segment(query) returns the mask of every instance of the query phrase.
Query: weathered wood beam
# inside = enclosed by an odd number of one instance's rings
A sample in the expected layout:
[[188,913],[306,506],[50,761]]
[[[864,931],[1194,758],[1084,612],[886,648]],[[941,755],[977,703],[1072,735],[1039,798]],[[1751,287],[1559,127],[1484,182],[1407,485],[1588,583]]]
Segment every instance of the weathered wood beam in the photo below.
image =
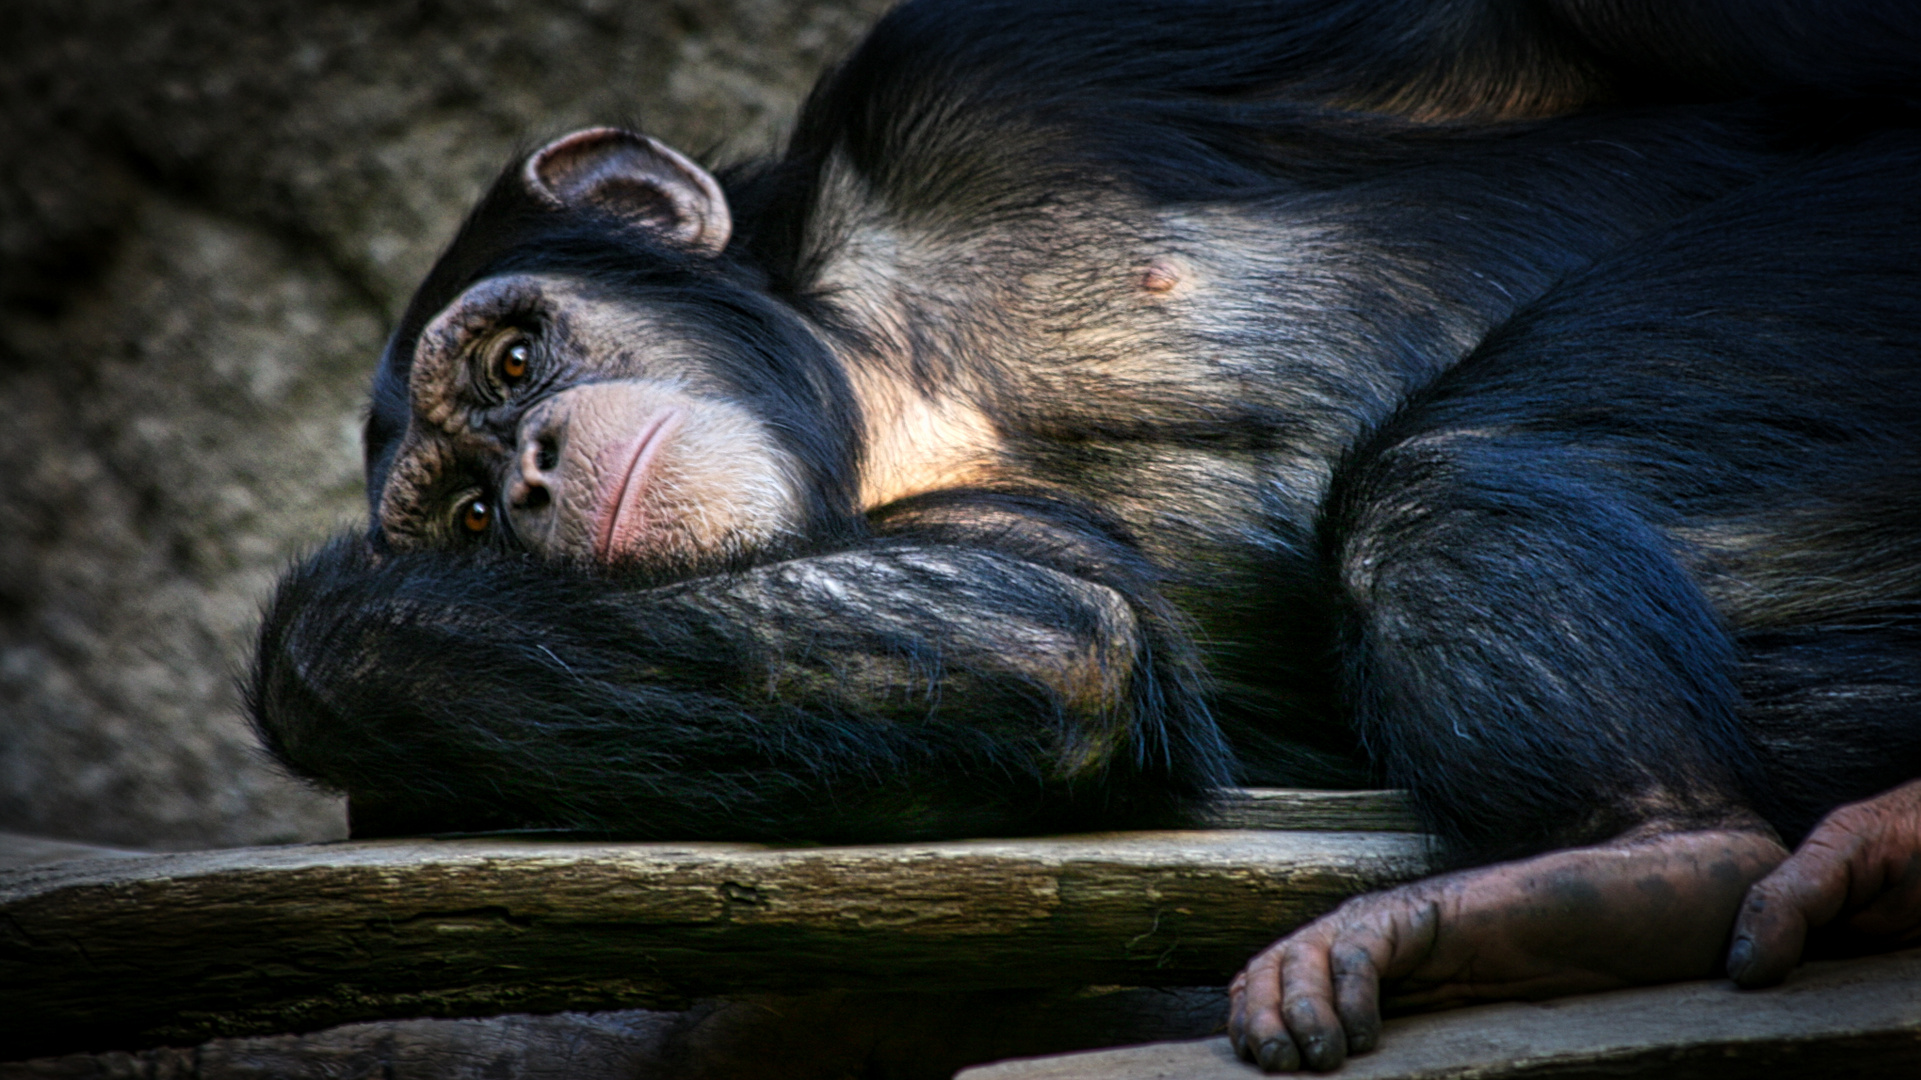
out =
[[1422,830],[1406,792],[1397,790],[1322,791],[1318,790],[1248,788],[1223,791],[1209,816],[1209,825],[1222,829],[1254,829],[1418,832]]
[[[1921,1073],[1921,949],[1883,956],[1803,965],[1780,988],[1742,992],[1724,979],[1636,989],[1535,1003],[1507,1003],[1389,1020],[1380,1050],[1350,1060],[1336,1075],[1342,1080],[1590,1080],[1602,1077],[1686,1077],[1690,1080],[1741,1080],[1763,1076],[1910,1078]],[[1236,1060],[1224,1037],[1197,1041],[1161,1043],[1001,1063],[962,1071],[955,1080],[1249,1080],[1261,1074]]]
[[697,996],[763,991],[1217,984],[1274,935],[1326,910],[1347,895],[1418,876],[1426,859],[1423,838],[1410,833],[1197,831],[785,850],[755,845],[515,842],[496,838],[381,841],[79,860],[0,871],[0,1060],[81,1050],[195,1043],[214,1036],[310,1030],[357,1019],[675,1006]]

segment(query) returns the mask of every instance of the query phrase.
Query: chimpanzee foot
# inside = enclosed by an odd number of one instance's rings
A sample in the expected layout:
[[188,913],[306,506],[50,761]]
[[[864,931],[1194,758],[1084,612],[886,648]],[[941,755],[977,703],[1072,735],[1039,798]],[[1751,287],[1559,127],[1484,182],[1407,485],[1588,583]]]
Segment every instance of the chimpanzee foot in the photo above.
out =
[[1829,814],[1787,860],[1750,889],[1741,908],[1727,960],[1728,974],[1742,987],[1761,987],[1781,981],[1799,960],[1809,931],[1846,915],[1845,926],[1861,935],[1885,939],[1890,945],[1921,938],[1921,779],[1869,800],[1842,807]]
[[1535,998],[1712,975],[1718,967],[1744,893],[1786,857],[1786,850],[1765,831],[1713,830],[1640,837],[1456,873],[1357,898],[1265,949],[1231,983],[1229,1034],[1238,1054],[1269,1072],[1336,1069],[1348,1056],[1372,1050],[1380,1035],[1383,984],[1390,1006],[1433,1009],[1480,1000]]

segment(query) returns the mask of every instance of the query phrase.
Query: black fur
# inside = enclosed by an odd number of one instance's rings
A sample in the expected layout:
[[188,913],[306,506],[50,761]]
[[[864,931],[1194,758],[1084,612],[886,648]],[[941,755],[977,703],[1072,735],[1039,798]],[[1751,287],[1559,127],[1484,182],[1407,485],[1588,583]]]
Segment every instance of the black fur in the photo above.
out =
[[[1921,316],[1921,270],[1904,246],[1921,233],[1921,204],[1891,195],[1890,180],[1921,165],[1921,138],[1907,131],[1824,157],[1736,193],[1564,281],[1417,396],[1355,452],[1330,498],[1322,536],[1343,599],[1347,662],[1361,701],[1357,721],[1393,777],[1405,777],[1449,836],[1509,836],[1525,847],[1549,841],[1514,824],[1575,821],[1652,776],[1670,793],[1735,795],[1792,838],[1836,803],[1871,795],[1921,772],[1921,652],[1915,651],[1921,562],[1921,358],[1911,334]],[[1483,768],[1512,779],[1496,792]]]
[[[901,7],[812,95],[787,154],[723,172],[737,231],[718,261],[673,252],[609,221],[536,207],[506,173],[420,290],[381,362],[366,436],[370,487],[377,493],[407,419],[406,374],[420,328],[470,283],[513,268],[575,274],[683,319],[713,339],[720,372],[808,470],[810,501],[801,540],[725,564],[607,570],[549,566],[510,551],[392,553],[377,536],[338,540],[286,578],[265,622],[249,699],[264,742],[294,770],[354,795],[357,830],[554,827],[654,836],[877,838],[1172,822],[1223,783],[1410,786],[1431,825],[1470,858],[1603,838],[1642,822],[1716,821],[1758,812],[1792,841],[1826,809],[1921,772],[1921,284],[1910,93],[1921,42],[1909,4],[1717,4],[966,2]],[[1003,442],[1002,481],[860,512],[858,410],[830,342],[929,388],[974,385]],[[889,340],[818,284],[844,245],[815,196],[845,166],[901,227],[954,246]],[[1179,325],[1119,308],[1101,291],[1108,268],[1170,241],[1159,213],[1210,208],[1241,216],[1196,256],[1270,269],[1208,288]],[[1121,689],[1095,701],[1066,696],[1034,666],[1089,654]],[[1077,336],[1112,325],[1119,352],[1089,354]],[[1060,282],[1039,296],[1005,285],[1041,271]],[[1148,373],[1116,366],[1137,355],[1168,358]]]

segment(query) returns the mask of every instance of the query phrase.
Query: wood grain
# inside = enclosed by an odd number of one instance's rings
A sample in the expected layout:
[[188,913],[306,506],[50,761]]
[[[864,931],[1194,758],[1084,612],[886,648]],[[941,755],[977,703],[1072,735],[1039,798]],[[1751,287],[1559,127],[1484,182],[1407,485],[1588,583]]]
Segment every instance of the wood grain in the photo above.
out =
[[1225,829],[1273,829],[1419,832],[1422,828],[1405,790],[1326,791],[1302,789],[1245,788],[1222,791],[1208,819],[1213,827]]
[[677,1006],[696,996],[761,991],[1220,984],[1258,946],[1352,894],[1419,876],[1426,856],[1421,836],[1394,832],[1194,831],[782,850],[755,845],[518,842],[500,839],[377,841],[68,861],[0,871],[0,1060],[81,1050],[195,1043],[214,1036],[311,1030],[358,1019]]

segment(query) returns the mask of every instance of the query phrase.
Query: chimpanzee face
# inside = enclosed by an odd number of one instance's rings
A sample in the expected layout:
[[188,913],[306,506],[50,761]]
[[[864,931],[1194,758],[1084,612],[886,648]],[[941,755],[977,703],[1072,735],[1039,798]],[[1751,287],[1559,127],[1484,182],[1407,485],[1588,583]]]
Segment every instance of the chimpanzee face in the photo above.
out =
[[676,563],[730,557],[794,534],[847,502],[856,416],[823,346],[791,312],[728,276],[720,256],[729,239],[732,217],[718,182],[693,162],[649,137],[602,127],[569,135],[537,151],[497,182],[415,299],[377,378],[367,446],[375,523],[387,546],[400,550],[481,544],[573,561]]
[[728,553],[767,543],[796,526],[800,469],[722,376],[713,355],[723,345],[592,283],[539,274],[512,274],[479,281],[433,318],[417,339],[409,381],[410,420],[377,502],[380,527],[396,549],[491,541],[547,556],[604,563]]

